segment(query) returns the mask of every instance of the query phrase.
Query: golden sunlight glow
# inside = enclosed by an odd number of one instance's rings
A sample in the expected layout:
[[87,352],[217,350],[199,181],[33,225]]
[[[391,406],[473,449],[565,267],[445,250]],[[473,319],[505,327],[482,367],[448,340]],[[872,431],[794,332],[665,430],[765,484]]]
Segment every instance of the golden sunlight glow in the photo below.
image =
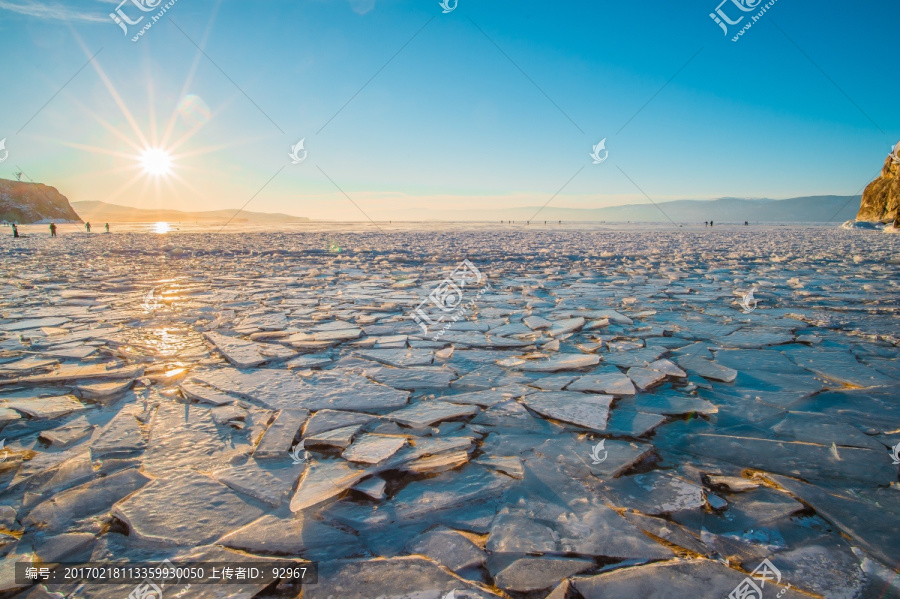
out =
[[157,148],[145,149],[140,158],[141,166],[147,174],[154,176],[161,176],[169,174],[171,170],[172,160],[171,156],[167,151]]
[[155,233],[160,234],[164,234],[170,232],[170,225],[166,222],[157,222],[154,227]]

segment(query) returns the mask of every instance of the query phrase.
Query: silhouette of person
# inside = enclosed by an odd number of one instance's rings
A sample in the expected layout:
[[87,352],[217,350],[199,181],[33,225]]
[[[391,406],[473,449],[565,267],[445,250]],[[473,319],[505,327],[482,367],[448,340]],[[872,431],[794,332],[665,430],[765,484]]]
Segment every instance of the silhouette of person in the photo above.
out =
[[706,228],[707,227],[709,226],[709,221],[705,221],[704,223]]
[[109,233],[109,224],[107,223],[106,222],[105,227],[106,233]]
[[15,223],[12,223],[12,230],[14,238],[19,238],[19,233],[17,227]]
[[715,224],[714,223],[711,219],[710,223],[710,227],[711,227]]
[[51,237],[57,237],[56,232],[57,228],[55,224],[51,222],[49,226],[51,234]]
[[91,226],[90,222],[86,222],[85,225],[86,232],[90,233],[91,229]]

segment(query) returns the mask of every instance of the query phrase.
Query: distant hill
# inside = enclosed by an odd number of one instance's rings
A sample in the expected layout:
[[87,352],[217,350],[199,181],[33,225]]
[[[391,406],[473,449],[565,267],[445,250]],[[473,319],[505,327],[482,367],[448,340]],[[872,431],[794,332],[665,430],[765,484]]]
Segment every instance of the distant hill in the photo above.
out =
[[276,213],[264,213],[241,211],[234,209],[195,212],[161,209],[146,209],[123,206],[97,201],[76,201],[71,203],[76,212],[86,221],[103,222],[183,222],[223,223],[230,220],[234,223],[270,224],[309,222],[308,218]]
[[74,211],[67,198],[55,188],[43,184],[0,179],[0,220],[22,224],[28,224],[53,221],[58,223],[69,222],[81,222],[78,214]]
[[[391,212],[391,217],[400,220],[477,221],[513,220],[521,223],[532,218],[536,222],[550,221],[629,222],[661,222],[696,223],[711,220],[724,223],[729,222],[842,222],[855,217],[860,204],[860,196],[837,196],[830,195],[792,198],[783,200],[723,198],[712,200],[682,200],[652,203],[640,203],[593,209],[560,208],[549,205],[538,213],[540,206],[520,207],[505,209],[457,210],[440,210],[418,209],[402,212]],[[376,215],[379,219],[388,217],[386,212]]]

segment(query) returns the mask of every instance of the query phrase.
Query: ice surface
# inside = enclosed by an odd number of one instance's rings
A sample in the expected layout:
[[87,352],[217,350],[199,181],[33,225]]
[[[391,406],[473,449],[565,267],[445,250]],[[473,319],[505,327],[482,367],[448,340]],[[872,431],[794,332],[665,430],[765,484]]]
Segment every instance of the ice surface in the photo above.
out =
[[[14,560],[79,555],[87,550],[105,560],[150,561],[189,553],[320,560],[320,583],[304,587],[304,597],[484,597],[727,596],[762,559],[769,558],[797,592],[839,597],[879,596],[897,573],[898,471],[890,450],[900,442],[900,328],[895,315],[899,286],[891,238],[868,230],[796,226],[696,229],[590,227],[542,228],[412,225],[380,232],[369,226],[316,225],[308,230],[210,234],[180,233],[165,239],[180,252],[161,250],[158,236],[131,235],[0,238],[0,540],[5,549],[0,590],[6,589]],[[463,251],[492,285],[484,294],[463,290],[471,309],[424,332],[410,315],[460,262]],[[250,598],[263,589],[247,583],[219,593]],[[109,587],[84,596],[127,596],[131,589]],[[753,287],[758,304],[748,313],[740,300]],[[328,237],[340,237],[341,253],[323,251]],[[152,288],[166,301],[150,306],[144,299]],[[21,596],[45,597],[36,585]],[[197,596],[216,596],[212,585]]]

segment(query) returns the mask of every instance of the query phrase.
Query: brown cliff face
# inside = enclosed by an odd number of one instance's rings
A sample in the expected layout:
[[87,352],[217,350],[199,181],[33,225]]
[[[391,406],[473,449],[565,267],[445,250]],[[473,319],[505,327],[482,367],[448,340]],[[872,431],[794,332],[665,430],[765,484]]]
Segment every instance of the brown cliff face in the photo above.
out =
[[69,222],[83,222],[70,205],[68,199],[55,188],[38,183],[34,183],[0,179],[0,220],[22,224],[27,224],[44,221]]
[[863,194],[860,209],[857,215],[857,221],[892,221],[898,217],[898,204],[900,204],[900,164],[895,162],[897,155],[900,151],[900,142],[891,155],[889,155],[881,172],[881,176],[868,185]]

